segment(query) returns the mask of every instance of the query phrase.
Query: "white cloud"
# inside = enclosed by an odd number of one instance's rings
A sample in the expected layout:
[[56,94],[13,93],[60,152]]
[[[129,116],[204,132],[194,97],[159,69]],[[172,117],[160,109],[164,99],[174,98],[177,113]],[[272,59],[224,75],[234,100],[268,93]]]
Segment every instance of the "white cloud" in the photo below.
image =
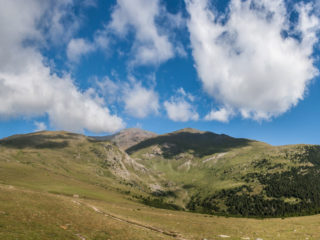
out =
[[159,0],[118,0],[114,11],[112,14],[112,20],[108,27],[120,36],[126,36],[130,29],[130,27],[135,29],[135,41],[132,49],[135,56],[133,62],[133,63],[138,65],[159,64],[173,57],[174,55],[174,50],[172,45],[169,40],[167,35],[160,33],[156,24],[155,19],[160,13]]
[[52,72],[51,68],[45,64],[46,60],[41,54],[36,46],[24,44],[26,40],[31,40],[42,38],[41,32],[37,27],[41,18],[48,10],[41,0],[18,1],[0,0],[0,5],[5,7],[0,8],[0,30],[1,34],[0,43],[0,118],[11,118],[19,116],[26,116],[31,117],[47,114],[50,120],[50,124],[57,128],[62,129],[76,131],[82,131],[86,129],[93,132],[112,132],[118,130],[124,126],[123,120],[116,116],[111,114],[101,98],[97,97],[92,88],[84,92],[78,89],[71,78],[67,75],[61,77]]
[[[173,14],[166,11],[165,7],[161,5],[159,0],[137,0],[133,1],[127,0],[118,0],[116,5],[113,10],[111,22],[95,32],[92,40],[78,39],[71,39],[67,53],[69,60],[76,62],[84,55],[99,49],[105,50],[109,50],[110,40],[110,35],[116,35],[119,37],[125,38],[129,33],[134,32],[135,36],[131,50],[130,65],[157,65],[177,55],[181,57],[187,57],[187,53],[182,44],[176,41],[174,46],[170,41],[169,37],[173,38],[174,34],[169,34],[171,28],[171,33],[176,29],[182,29],[185,25],[185,21],[181,13]],[[157,25],[156,20],[161,17],[163,26]],[[124,51],[118,50],[119,54],[123,55]]]
[[95,46],[89,42],[81,38],[77,38],[75,39],[71,39],[71,40],[68,45],[67,50],[67,56],[70,61],[74,62],[78,62],[81,56],[85,55],[95,50]]
[[121,88],[121,83],[112,81],[109,77],[105,76],[100,82],[97,78],[95,81],[95,85],[96,84],[99,90],[99,93],[110,103],[112,103],[120,99],[119,95]]
[[109,42],[108,31],[104,30],[97,30],[94,35],[93,45],[98,49],[99,48],[103,50],[104,50],[108,49],[109,45]]
[[142,86],[141,83],[137,82],[133,82],[131,86],[127,85],[124,89],[123,100],[125,104],[125,110],[128,114],[137,118],[143,118],[151,114],[156,114],[158,113],[159,105],[158,94],[152,89],[148,89]]
[[47,128],[46,124],[43,122],[41,122],[35,121],[34,124],[36,127],[35,132],[42,131],[46,130]]
[[218,110],[213,110],[205,116],[205,120],[210,121],[214,120],[222,122],[228,122],[230,117],[234,114],[233,113],[232,110],[226,108],[222,108]]
[[319,0],[315,0],[314,8],[316,15],[317,13],[319,17],[320,14],[320,1]]
[[42,4],[42,8],[40,12],[44,10],[45,12],[40,22],[38,23],[41,27],[45,34],[44,38],[46,38],[52,43],[57,45],[61,45],[67,43],[71,39],[73,35],[79,28],[81,24],[81,17],[77,16],[74,12],[74,8],[75,0],[56,0],[40,1],[38,0],[37,2]]
[[[310,13],[312,5],[306,5],[302,3],[295,6],[299,13],[299,22],[293,29],[289,28],[290,22],[284,1],[280,0],[231,0],[228,16],[217,15],[209,9],[207,0],[186,0],[187,7],[190,17],[188,24],[193,52],[197,70],[205,91],[219,102],[223,108],[227,106],[235,111],[240,112],[243,117],[259,120],[268,119],[286,112],[304,98],[307,86],[311,79],[318,75],[318,70],[313,66],[312,49],[318,41],[316,34],[320,26],[319,19]],[[210,115],[222,119],[225,114],[220,110]],[[291,37],[301,33],[301,41]],[[282,35],[283,31],[288,33],[287,38]],[[225,24],[220,20],[224,18]]]
[[193,102],[194,98],[191,94],[185,92],[184,88],[179,88],[177,91],[177,95],[173,97],[168,101],[164,101],[164,106],[168,116],[171,120],[179,122],[184,122],[192,120],[195,121],[199,119],[199,116],[195,109],[195,107],[189,101]]
[[69,61],[76,63],[80,61],[82,57],[91,53],[98,50],[108,50],[109,46],[109,40],[108,31],[106,30],[97,30],[94,34],[92,42],[83,38],[72,38],[69,42],[66,50],[67,56]]
[[177,90],[177,93],[181,95],[183,97],[187,97],[185,98],[190,99],[188,100],[192,102],[196,99],[195,98],[192,94],[187,92],[181,87]]
[[[124,104],[124,111],[129,115],[138,118],[144,118],[152,114],[157,114],[159,109],[159,98],[157,93],[152,86],[148,88],[143,86],[142,83],[132,76],[129,76],[127,82],[113,81],[109,77],[105,77],[101,80],[95,80],[95,85],[99,88],[99,92],[109,103],[113,103]],[[155,79],[153,75],[150,75],[148,80],[150,81],[151,85],[154,84]]]
[[181,43],[177,43],[175,47],[175,52],[176,50],[177,55],[183,58],[189,57],[188,56],[188,54],[184,47]]
[[164,106],[167,112],[169,118],[174,121],[180,122],[184,122],[192,120],[195,121],[199,119],[199,115],[192,109],[192,105],[184,100],[179,100],[177,101],[173,100],[169,100],[171,101],[166,101],[164,102]]

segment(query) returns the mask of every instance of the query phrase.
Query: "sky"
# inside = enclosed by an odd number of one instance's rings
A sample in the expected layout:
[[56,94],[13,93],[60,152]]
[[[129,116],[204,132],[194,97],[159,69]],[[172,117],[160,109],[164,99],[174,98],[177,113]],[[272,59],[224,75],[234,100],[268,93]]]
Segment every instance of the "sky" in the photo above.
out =
[[320,87],[319,78],[320,0],[314,0],[102,0],[0,0],[0,138],[16,134],[47,130],[63,130],[92,135],[107,135],[128,127],[138,127],[161,134],[188,127],[263,141],[275,145],[303,143],[320,144]]

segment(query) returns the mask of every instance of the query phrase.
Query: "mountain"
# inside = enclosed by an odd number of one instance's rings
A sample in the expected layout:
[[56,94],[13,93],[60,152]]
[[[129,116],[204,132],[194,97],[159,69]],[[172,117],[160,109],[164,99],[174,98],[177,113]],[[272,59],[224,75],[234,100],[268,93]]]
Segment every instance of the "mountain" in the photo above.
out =
[[[62,131],[56,132],[45,131],[22,135],[16,135],[0,140],[0,159],[11,166],[18,163],[20,167],[16,170],[27,168],[40,174],[42,172],[48,171],[64,178],[68,178],[80,180],[86,182],[99,182],[100,185],[120,185],[116,182],[123,181],[130,182],[130,184],[138,184],[140,189],[149,188],[144,183],[150,184],[153,181],[149,179],[145,180],[146,176],[152,175],[145,167],[138,163],[122,150],[113,143],[109,141],[101,141],[82,135]],[[17,173],[12,175],[16,180],[23,176]],[[49,176],[47,181],[51,182]],[[24,180],[20,184],[24,185]]]
[[235,147],[239,147],[248,145],[252,140],[245,139],[241,139],[233,138],[223,134],[217,134],[210,132],[206,132],[195,130],[197,129],[186,128],[170,133],[162,135],[141,141],[135,145],[130,147],[126,150],[129,154],[144,149],[148,148],[152,146],[160,146],[162,154],[166,157],[175,156],[181,153],[191,152],[198,156],[204,156],[221,151],[221,152],[226,151]]
[[214,214],[263,217],[304,215],[320,213],[320,146],[312,145],[271,146],[265,143],[247,139],[235,138],[226,135],[209,132],[203,132],[192,129],[183,129],[178,131],[145,140],[127,149],[128,154],[149,169],[159,173],[162,179],[157,180],[162,183],[164,192],[162,194],[164,198],[190,211]]
[[97,137],[92,137],[101,140],[108,140],[114,143],[122,149],[126,149],[144,140],[157,136],[157,134],[152,132],[148,131],[138,128],[129,128],[121,131],[115,134],[109,136]]
[[[286,221],[275,219],[264,221],[241,218],[230,218],[230,216],[245,217],[284,217],[316,214],[320,212],[320,145],[300,145],[272,146],[262,142],[188,128],[161,135],[151,134],[143,140],[139,137],[135,145],[121,145],[125,142],[133,141],[136,130],[126,130],[114,135],[118,137],[121,148],[111,140],[105,140],[62,131],[54,132],[47,131],[13,136],[0,140],[0,239],[172,239],[213,239],[228,235],[235,239],[246,238],[273,238],[275,230],[282,234],[278,239],[304,239],[306,235],[319,238],[318,226],[320,222],[320,216],[297,218],[291,218]],[[229,218],[213,216],[226,214]]]

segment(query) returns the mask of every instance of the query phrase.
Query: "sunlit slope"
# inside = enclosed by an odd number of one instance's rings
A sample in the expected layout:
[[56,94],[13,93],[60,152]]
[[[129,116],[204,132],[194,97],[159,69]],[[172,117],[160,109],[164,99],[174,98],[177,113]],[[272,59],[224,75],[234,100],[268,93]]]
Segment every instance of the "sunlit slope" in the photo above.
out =
[[320,212],[320,179],[319,175],[320,153],[320,147],[312,145],[296,145],[276,147],[265,143],[246,139],[239,139],[207,132],[203,132],[192,129],[184,129],[179,131],[163,135],[143,141],[127,150],[131,157],[143,164],[148,168],[158,173],[162,180],[158,179],[163,187],[163,197],[182,206],[191,211],[228,215],[251,216],[288,216],[312,214]]
[[[41,132],[30,134],[13,136],[0,141],[0,183],[9,184],[36,189],[67,194],[81,194],[87,192],[94,195],[99,195],[103,189],[111,189],[119,191],[147,192],[149,188],[148,184],[153,181],[148,179],[148,170],[133,160],[124,152],[112,143],[105,141],[97,141],[82,135],[65,132]],[[100,188],[100,190],[93,190],[96,188]]]
[[143,240],[178,239],[193,240],[206,239],[210,240],[217,239],[238,239],[262,239],[266,240],[281,239],[285,240],[290,239],[320,239],[320,215],[282,219],[280,218],[266,219],[228,218],[216,216],[153,208],[129,200],[123,195],[106,191],[109,199],[101,200],[68,196],[30,190],[24,188],[5,185],[0,185],[0,239],[13,240],[17,239],[36,240],[56,239],[93,240]]

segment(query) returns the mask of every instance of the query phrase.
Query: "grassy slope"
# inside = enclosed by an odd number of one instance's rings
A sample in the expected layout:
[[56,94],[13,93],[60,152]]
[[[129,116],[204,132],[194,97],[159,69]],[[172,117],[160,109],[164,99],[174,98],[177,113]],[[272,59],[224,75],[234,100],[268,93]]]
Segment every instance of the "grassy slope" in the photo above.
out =
[[[151,143],[145,143],[128,150],[133,158],[140,159],[142,163],[151,168],[164,174],[165,178],[182,185],[188,185],[208,189],[209,191],[241,185],[244,182],[238,181],[244,172],[248,172],[253,169],[249,168],[251,162],[261,157],[261,153],[273,149],[271,146],[260,142],[246,140],[242,140],[239,144],[231,142],[226,149],[225,145],[214,147],[211,152],[203,154],[203,150],[196,145],[184,149],[186,137],[178,133],[172,141],[173,134],[166,135],[165,140],[154,138]],[[178,151],[173,150],[174,153],[165,155],[163,152],[171,152],[170,146],[159,154],[154,153],[157,148],[163,149],[164,143],[168,145],[173,145],[172,148],[181,148],[184,150]],[[200,141],[195,140],[196,144]],[[190,136],[190,142],[191,140],[193,136]],[[200,142],[199,147],[203,144]]]
[[[239,218],[229,218],[151,208],[125,199],[120,195],[111,193],[112,197],[111,201],[80,198],[75,198],[42,192],[26,190],[19,187],[13,187],[5,185],[0,185],[0,239],[79,239],[83,238],[88,239],[158,239],[222,239],[218,235],[227,235],[232,239],[239,239],[243,237],[270,239],[320,239],[320,216],[280,219],[268,219],[262,220]],[[153,227],[168,232],[175,232],[180,238],[171,237],[131,223],[120,221],[104,215],[106,213],[111,214],[125,220],[149,227]],[[93,205],[99,212],[95,211],[92,207]]]
[[[8,183],[39,190],[63,192],[65,194],[80,194],[88,189],[93,193],[92,189],[99,187],[103,189],[116,189],[119,191],[127,191],[129,187],[122,183],[127,182],[131,182],[139,183],[139,187],[144,187],[138,175],[144,172],[133,171],[133,166],[124,161],[126,155],[110,142],[98,142],[92,141],[84,136],[71,134],[63,132],[43,132],[6,139],[0,143],[0,173],[1,177],[0,182],[6,184]],[[129,178],[126,180],[121,181],[119,177]],[[125,167],[118,163],[123,163]],[[120,175],[118,177],[115,173]]]
[[[101,158],[102,146],[108,143],[91,142],[85,137],[77,135],[69,135],[65,133],[47,133],[42,133],[40,138],[29,135],[24,138],[10,139],[0,146],[0,239],[150,239],[178,239],[147,228],[151,226],[168,233],[173,232],[181,235],[180,239],[219,239],[218,235],[230,235],[232,240],[244,237],[270,239],[306,239],[316,239],[320,237],[319,231],[320,216],[314,216],[298,218],[261,220],[219,217],[176,211],[152,208],[141,204],[130,196],[137,194],[148,194],[136,187],[132,187],[122,180],[112,174],[112,166],[102,167],[104,162],[97,157],[97,148]],[[180,184],[184,184],[187,178],[193,176],[199,179],[190,183],[205,187],[205,180],[208,173],[195,172],[191,175],[187,169],[179,171],[184,180],[178,180],[174,164],[166,163],[163,167],[165,173]],[[209,161],[203,164],[203,158],[194,160],[204,165],[203,170],[208,166],[217,164],[224,158],[219,158],[216,163]],[[227,161],[220,171],[230,168],[231,162]],[[256,150],[235,149],[231,151],[250,151],[254,155]],[[168,164],[171,164],[172,176],[169,175]],[[157,164],[154,169],[159,170],[161,163]],[[94,211],[93,206],[101,211]],[[164,175],[160,180],[165,181]],[[231,179],[230,185],[235,184]],[[141,174],[136,170],[137,175]]]
[[[244,139],[236,139],[228,137],[224,135],[217,135],[212,133],[200,132],[178,131],[144,141],[128,150],[132,157],[136,159],[149,168],[159,173],[163,180],[162,185],[167,186],[166,190],[174,191],[178,197],[175,198],[169,197],[169,201],[186,206],[192,194],[204,199],[223,189],[230,189],[245,185],[249,186],[253,189],[253,194],[260,194],[267,198],[266,194],[263,190],[263,185],[256,179],[247,177],[253,174],[263,175],[288,171],[293,167],[300,168],[317,166],[320,162],[320,158],[317,154],[312,160],[306,153],[306,148],[314,146],[308,145],[293,145],[276,147],[260,142]],[[288,201],[294,201],[294,199],[282,197],[281,200]],[[226,208],[221,204],[222,210]]]

